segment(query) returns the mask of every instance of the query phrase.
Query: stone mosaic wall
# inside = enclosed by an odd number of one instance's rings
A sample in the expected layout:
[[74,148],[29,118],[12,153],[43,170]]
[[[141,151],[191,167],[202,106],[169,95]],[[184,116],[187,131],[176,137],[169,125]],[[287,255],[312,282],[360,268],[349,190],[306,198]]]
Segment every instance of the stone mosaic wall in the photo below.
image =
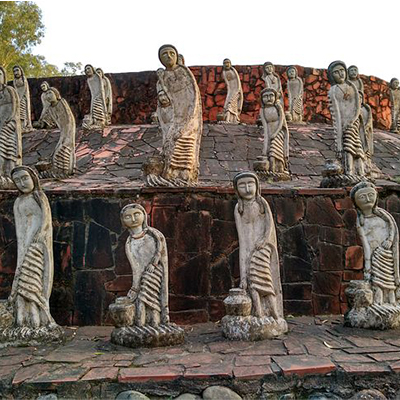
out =
[[[148,123],[152,112],[156,111],[156,74],[153,70],[144,72],[109,74],[113,88],[114,102],[113,124],[127,124]],[[305,120],[311,122],[326,122],[330,120],[327,93],[330,87],[325,69],[298,67],[299,75],[305,81],[304,112]],[[217,112],[222,111],[226,95],[226,87],[222,77],[222,67],[211,66],[191,67],[199,85],[203,102],[203,116],[205,121],[216,121]],[[263,66],[237,66],[243,87],[244,99],[242,121],[246,123],[255,123],[259,113],[259,95],[265,84],[261,78]],[[61,93],[68,101],[79,123],[89,111],[90,103],[90,96],[85,77],[81,76],[50,78],[46,79],[51,85],[59,89]],[[387,82],[372,76],[361,76],[364,83],[367,103],[372,107],[375,126],[382,129],[390,129],[390,108],[389,91]],[[34,119],[39,117],[42,108],[40,98],[40,83],[45,79],[29,79],[31,87],[32,109]],[[286,93],[286,66],[276,66],[276,71],[281,77],[283,87]],[[285,93],[285,103],[288,108],[288,99]]]
[[[231,189],[189,190],[184,193],[174,190],[147,190],[122,195],[75,197],[60,193],[48,193],[53,215],[54,235],[55,278],[51,301],[52,313],[59,324],[94,325],[109,323],[108,306],[116,296],[125,295],[131,284],[131,269],[123,251],[128,232],[122,230],[119,215],[121,207],[134,199],[140,201],[150,214],[151,224],[164,233],[167,239],[170,268],[170,307],[172,320],[179,323],[194,323],[220,319],[224,313],[223,300],[230,288],[239,284],[238,242],[233,213],[236,201]],[[276,219],[283,286],[285,313],[298,315],[337,314],[346,311],[344,290],[349,280],[362,278],[362,248],[355,229],[356,213],[345,191],[341,189],[268,189],[263,192]],[[14,197],[3,195],[0,205],[3,212],[0,218],[0,297],[5,299],[9,295],[16,263],[16,242],[12,210]],[[381,205],[392,213],[400,226],[400,201],[398,193],[388,191],[381,194]]]

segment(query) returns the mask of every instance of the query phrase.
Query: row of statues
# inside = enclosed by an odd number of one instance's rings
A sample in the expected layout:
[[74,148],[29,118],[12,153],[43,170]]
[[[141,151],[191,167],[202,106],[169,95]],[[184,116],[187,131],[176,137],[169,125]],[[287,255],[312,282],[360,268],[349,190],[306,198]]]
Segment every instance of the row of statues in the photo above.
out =
[[[278,245],[274,219],[268,203],[261,195],[259,178],[254,172],[244,171],[235,176],[233,184],[238,201],[234,211],[234,217],[239,240],[240,283],[238,288],[231,289],[225,301],[226,315],[221,321],[222,333],[231,340],[259,340],[275,337],[287,332],[288,328],[284,316]],[[53,249],[53,232],[51,210],[47,197],[40,187],[39,177],[34,170],[26,166],[17,166],[11,172],[11,177],[20,194],[13,205],[18,249],[17,267],[9,299],[0,302],[0,345],[25,345],[62,339],[64,335],[63,329],[57,325],[50,313],[49,301],[52,289],[54,272]],[[132,285],[126,296],[117,298],[109,307],[115,326],[111,339],[114,343],[130,347],[161,346],[183,343],[185,330],[170,322],[168,300],[168,253],[166,240],[162,232],[148,225],[148,216],[145,208],[138,203],[125,205],[120,215],[123,226],[130,232],[124,248],[132,270]],[[350,310],[345,316],[345,323],[353,327],[384,329],[394,328],[400,326],[399,232],[392,214],[377,206],[378,198],[376,187],[371,182],[359,182],[351,191],[350,196],[354,203],[357,213],[357,229],[364,251],[364,280],[352,281],[346,291],[349,300]]]

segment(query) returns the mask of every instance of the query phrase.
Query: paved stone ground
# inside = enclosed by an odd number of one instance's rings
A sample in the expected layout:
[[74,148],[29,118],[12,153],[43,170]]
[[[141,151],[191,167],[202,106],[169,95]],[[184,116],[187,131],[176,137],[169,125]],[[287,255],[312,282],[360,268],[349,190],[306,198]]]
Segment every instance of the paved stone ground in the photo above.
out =
[[91,327],[67,328],[69,339],[63,344],[54,344],[37,347],[0,349],[0,395],[4,398],[35,398],[39,394],[55,393],[61,398],[114,398],[120,391],[132,388],[152,396],[164,398],[173,398],[184,392],[199,393],[211,384],[228,386],[246,398],[267,398],[268,393],[283,393],[294,392],[301,396],[316,390],[334,393],[340,397],[350,397],[357,389],[374,387],[392,398],[400,384],[397,374],[400,370],[400,339],[397,331],[373,331],[343,328],[341,317],[288,317],[290,332],[279,339],[259,342],[230,342],[224,339],[218,326],[214,324],[200,324],[187,328],[187,339],[184,345],[166,348],[144,349],[130,349],[110,344],[109,339],[112,327]]
[[[58,182],[48,182],[43,186],[47,189],[51,189],[89,192],[95,190],[140,188],[143,184],[141,180],[141,167],[144,160],[161,148],[161,136],[156,125],[127,125],[109,127],[101,131],[86,132],[81,129],[77,131],[76,150],[78,171],[74,177]],[[204,131],[201,145],[200,162],[200,179],[199,186],[231,186],[231,180],[238,171],[252,169],[253,161],[261,154],[263,142],[262,129],[254,125],[234,125],[204,124]],[[290,125],[290,168],[293,177],[292,181],[272,185],[280,188],[318,187],[321,180],[321,171],[327,159],[334,158],[334,139],[332,126],[326,124]],[[375,150],[373,160],[382,172],[388,176],[400,175],[400,136],[381,130],[375,130],[374,142]],[[49,159],[57,143],[59,134],[57,130],[49,131],[39,130],[23,135],[23,162],[27,165],[33,165],[40,159]]]

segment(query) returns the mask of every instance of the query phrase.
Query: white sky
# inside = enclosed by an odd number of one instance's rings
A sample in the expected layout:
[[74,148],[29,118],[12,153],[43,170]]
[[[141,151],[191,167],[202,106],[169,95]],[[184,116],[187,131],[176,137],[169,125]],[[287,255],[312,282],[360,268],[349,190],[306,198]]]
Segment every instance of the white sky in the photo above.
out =
[[261,64],[267,61],[282,65],[295,64],[309,67],[326,68],[330,62],[340,58],[348,65],[358,65],[360,73],[379,77],[388,81],[395,76],[400,77],[400,1],[396,0],[263,0],[220,1],[216,0],[151,0],[73,1],[37,0],[37,4],[41,7],[46,32],[41,44],[34,49],[34,53],[44,55],[47,61],[60,67],[67,61],[89,63],[110,73],[155,70],[161,66],[158,57],[158,49],[162,44],[171,43],[183,54],[187,65],[221,65],[224,58],[229,57],[234,65],[246,65]]

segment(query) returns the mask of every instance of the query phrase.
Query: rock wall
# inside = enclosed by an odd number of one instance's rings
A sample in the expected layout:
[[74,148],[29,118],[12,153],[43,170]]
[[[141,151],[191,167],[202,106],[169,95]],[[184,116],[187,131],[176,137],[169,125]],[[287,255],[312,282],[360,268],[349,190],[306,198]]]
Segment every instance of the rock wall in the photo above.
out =
[[[180,323],[194,323],[220,319],[224,313],[223,301],[230,288],[239,284],[238,242],[233,213],[236,200],[231,189],[192,189],[187,191],[146,189],[107,196],[80,196],[66,193],[48,192],[53,215],[55,272],[54,286],[51,301],[52,313],[59,324],[74,325],[97,325],[110,323],[108,306],[116,296],[125,295],[131,285],[131,270],[124,251],[127,232],[122,229],[119,214],[121,207],[134,199],[144,205],[149,213],[152,225],[165,234],[168,244],[170,269],[169,278],[171,320]],[[344,189],[271,189],[262,191],[275,217],[277,227],[285,313],[303,315],[338,314],[346,310],[345,288],[350,279],[362,279],[362,246],[356,234],[356,212]],[[16,264],[17,249],[12,208],[15,197],[3,193],[0,203],[3,212],[0,218],[0,298],[7,298],[10,292]],[[400,226],[400,195],[388,189],[381,197],[380,205],[392,213]]]
[[[155,71],[145,71],[147,72],[107,74],[110,78],[113,88],[114,101],[113,124],[127,124],[148,123],[152,112],[156,111],[156,92],[155,88],[157,79]],[[299,76],[305,81],[304,112],[305,120],[311,122],[330,122],[327,93],[330,87],[327,78],[326,69],[317,69],[298,66]],[[199,84],[203,102],[203,117],[205,121],[216,121],[217,112],[222,111],[226,95],[226,86],[222,77],[222,66],[196,66],[191,68]],[[259,95],[264,86],[262,75],[262,65],[254,66],[237,66],[244,92],[244,101],[241,119],[246,123],[255,123],[259,113]],[[90,105],[90,95],[85,76],[76,76],[72,77],[59,77],[46,79],[51,85],[59,89],[63,97],[67,99],[79,123],[89,111]],[[366,101],[372,108],[375,126],[381,129],[389,129],[391,115],[388,83],[376,77],[361,75],[365,89]],[[42,108],[40,98],[40,84],[44,79],[28,79],[31,86],[32,110],[34,120],[39,117]],[[276,72],[280,75],[285,94],[285,104],[287,109],[288,103],[286,91],[286,66],[276,66]]]

